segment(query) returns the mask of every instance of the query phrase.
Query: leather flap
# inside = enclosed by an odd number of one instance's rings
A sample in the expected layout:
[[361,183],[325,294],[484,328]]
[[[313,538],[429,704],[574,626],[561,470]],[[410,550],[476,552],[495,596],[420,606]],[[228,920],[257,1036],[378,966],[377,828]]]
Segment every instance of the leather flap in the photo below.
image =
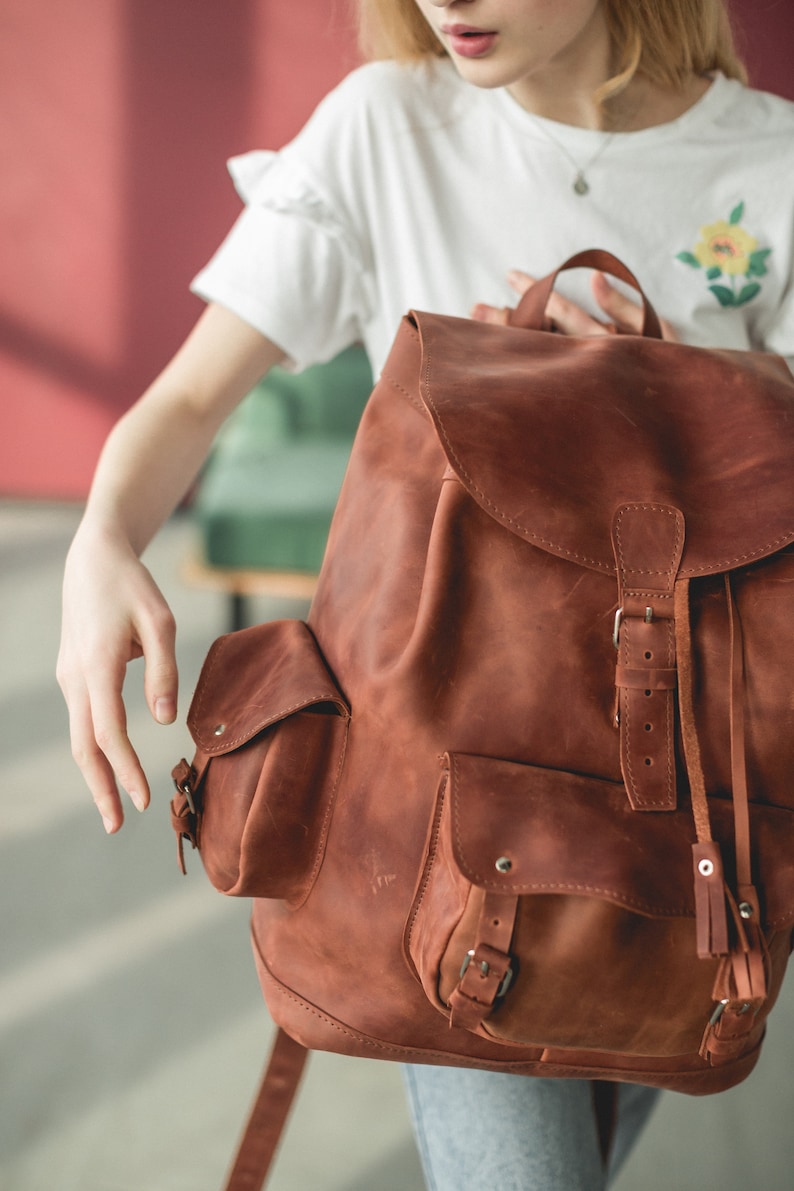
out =
[[313,635],[305,623],[298,620],[283,620],[265,623],[223,636],[214,642],[204,663],[188,715],[188,725],[196,745],[209,755],[219,755],[240,746],[268,726],[289,715],[318,704],[327,704],[333,713],[348,718],[349,710],[321,656]]
[[[695,916],[692,850],[695,834],[691,810],[642,814],[631,810],[623,784],[473,755],[449,754],[448,794],[455,859],[463,875],[476,886],[512,894],[570,894],[601,898],[650,917]],[[794,812],[780,808],[754,805],[751,809],[752,834],[765,922],[778,928],[794,922]],[[733,809],[728,801],[714,797],[709,802],[715,837],[721,841],[727,878],[732,881]]]
[[422,342],[419,389],[453,471],[480,506],[514,533],[552,553],[600,571],[615,572],[609,531],[616,507],[637,501],[668,505],[683,512],[687,530],[681,574],[690,575],[720,572],[768,555],[794,539],[794,381],[783,359],[771,355],[705,349],[628,335],[579,338],[412,311]]

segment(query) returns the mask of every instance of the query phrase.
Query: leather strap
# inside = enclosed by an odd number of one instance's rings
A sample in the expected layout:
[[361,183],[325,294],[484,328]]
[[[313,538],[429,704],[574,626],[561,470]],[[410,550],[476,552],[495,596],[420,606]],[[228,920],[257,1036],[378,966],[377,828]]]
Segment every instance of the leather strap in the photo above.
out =
[[450,1025],[476,1031],[492,1010],[496,1001],[507,989],[513,974],[511,957],[509,950],[518,909],[518,896],[487,891],[484,895],[476,935],[476,942],[465,958],[459,983],[449,997]]
[[[683,743],[698,843],[693,844],[697,944],[699,957],[722,956],[712,993],[717,1006],[704,1032],[699,1054],[714,1066],[732,1061],[746,1048],[746,1039],[756,1026],[756,1012],[767,998],[767,947],[760,925],[760,905],[752,880],[751,843],[745,749],[744,696],[744,666],[741,627],[732,594],[729,574],[725,576],[725,589],[730,628],[730,734],[732,802],[733,806],[738,903],[725,882],[719,845],[712,838],[706,791],[695,722],[692,683],[693,668],[688,581],[682,579],[676,586],[676,621],[680,683],[680,711]],[[728,909],[731,915],[732,939],[728,935]]]
[[509,314],[510,325],[526,329],[550,329],[544,313],[559,273],[573,268],[584,267],[604,272],[632,286],[640,296],[644,310],[643,337],[663,339],[661,325],[657,315],[633,273],[617,258],[604,250],[593,249],[581,252],[571,257],[556,270],[540,280],[524,294],[516,309]]
[[744,656],[741,626],[731,587],[730,574],[725,575],[726,598],[730,620],[731,666],[730,733],[732,791],[735,837],[737,886],[739,904],[735,913],[738,941],[732,956],[731,986],[737,998],[757,1009],[767,997],[766,960],[766,946],[760,923],[760,902],[753,882],[749,806],[745,742]]
[[225,1191],[259,1191],[264,1185],[285,1125],[309,1052],[305,1047],[295,1041],[283,1030],[278,1028],[263,1079],[256,1097],[231,1170],[225,1185]]
[[674,724],[676,716],[675,689],[677,684],[674,591],[684,545],[684,518],[680,511],[671,506],[639,503],[620,506],[613,519],[612,536],[618,576],[620,610],[616,624],[618,713],[623,778],[633,809],[645,811],[675,810],[676,801]]
[[171,824],[177,836],[177,856],[179,867],[184,876],[187,872],[184,854],[184,840],[188,841],[194,850],[200,846],[200,830],[201,816],[193,797],[196,786],[196,773],[194,768],[183,758],[171,772],[177,793],[170,805],[171,813]]

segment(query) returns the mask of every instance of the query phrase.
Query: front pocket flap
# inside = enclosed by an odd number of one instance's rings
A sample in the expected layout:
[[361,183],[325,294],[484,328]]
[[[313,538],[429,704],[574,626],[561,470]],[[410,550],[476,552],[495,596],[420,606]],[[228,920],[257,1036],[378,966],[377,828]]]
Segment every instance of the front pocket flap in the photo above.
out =
[[322,658],[313,635],[305,623],[298,620],[281,620],[262,624],[223,636],[214,642],[204,663],[188,716],[188,725],[196,745],[208,755],[219,755],[238,747],[267,727],[291,714],[317,704],[330,704],[336,714],[348,718],[349,710]]
[[[562,893],[601,897],[634,911],[653,916],[695,916],[692,850],[695,834],[691,810],[650,814],[633,812],[623,784],[479,756],[449,753],[449,798],[454,856],[462,873],[476,886],[512,894]],[[794,814],[782,808],[755,805],[751,809],[754,861],[767,923],[779,927],[794,921],[794,848]],[[717,798],[709,800],[715,838],[720,840],[729,881],[732,861],[733,818],[731,802]]]

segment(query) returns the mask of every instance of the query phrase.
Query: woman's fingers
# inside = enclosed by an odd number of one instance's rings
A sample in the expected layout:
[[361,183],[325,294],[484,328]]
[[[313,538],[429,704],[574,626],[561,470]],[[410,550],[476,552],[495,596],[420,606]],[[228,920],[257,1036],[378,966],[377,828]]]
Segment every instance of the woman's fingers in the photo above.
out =
[[[607,335],[617,333],[642,334],[644,313],[640,302],[629,297],[614,287],[602,272],[594,272],[591,283],[594,296],[607,321],[595,318],[574,302],[553,290],[547,304],[546,313],[558,332],[574,336]],[[498,324],[508,324],[510,312],[505,308],[499,308],[480,303],[471,310],[471,317],[480,321]],[[520,297],[535,284],[536,279],[521,270],[511,270],[507,276],[510,286]],[[671,325],[661,319],[663,335],[666,340],[676,341],[677,337]]]
[[124,816],[112,766],[97,742],[96,732],[87,691],[68,700],[70,715],[70,731],[73,756],[84,778],[108,834],[116,832],[122,825]]
[[59,680],[69,710],[72,753],[92,796],[108,833],[113,833],[121,827],[124,817],[117,782],[140,811],[144,810],[149,801],[149,788],[143,769],[127,735],[126,713],[121,693],[125,666],[124,662],[114,663],[108,654],[94,662],[89,659],[79,665],[73,665],[67,656],[59,665]]
[[[139,810],[143,810],[148,800],[148,789],[136,755],[123,755],[132,753],[131,743],[126,738],[126,728],[114,723],[112,713],[104,709],[96,716],[87,693],[78,703],[70,702],[71,732],[71,749],[109,836],[119,829],[124,822],[124,812],[115,776],[118,772],[121,787],[130,797]],[[103,700],[100,696],[94,706],[101,705]]]
[[64,583],[64,624],[57,676],[69,709],[72,751],[109,833],[122,826],[123,814],[119,786],[141,812],[149,804],[150,790],[142,765],[129,739],[123,689],[127,664],[139,656],[144,658],[144,688],[148,708],[159,723],[172,723],[176,716],[178,679],[174,648],[175,626],[172,614],[148,571],[129,550],[104,547],[101,552],[79,543],[73,547],[74,556]]
[[594,296],[600,307],[618,330],[624,333],[641,334],[643,329],[644,313],[641,305],[616,289],[603,273],[597,272],[592,275],[591,285]]
[[[127,733],[127,717],[122,695],[123,675],[114,666],[95,672],[88,681],[88,690],[93,740],[88,740],[89,757],[92,743],[101,755],[91,759],[91,768],[95,783],[92,793],[102,814],[98,793],[102,803],[113,806],[109,787],[117,782],[139,811],[145,810],[150,800],[149,786],[140,761]],[[119,827],[124,816],[119,816]]]
[[147,704],[154,719],[161,724],[174,723],[177,713],[178,675],[175,653],[176,626],[173,615],[157,589],[155,588],[157,599],[141,619],[139,631],[141,649],[144,659],[144,690]]
[[[546,313],[559,332],[574,336],[587,336],[614,333],[615,328],[604,324],[593,318],[574,302],[553,291],[547,304]],[[483,304],[477,304],[471,312],[471,317],[480,321],[498,324],[507,324],[510,312],[505,308],[498,308]],[[520,270],[511,270],[508,274],[508,281],[512,289],[521,296],[536,283],[536,278]]]
[[[553,290],[546,305],[546,315],[554,324],[557,331],[572,336],[587,336],[613,334],[616,328],[609,324],[603,324],[589,314],[577,304]],[[523,295],[537,280],[522,271],[512,270],[508,275],[508,280],[511,286],[519,295]]]
[[[618,330],[624,333],[641,334],[643,329],[644,313],[641,303],[626,296],[614,287],[603,273],[595,272],[591,284],[596,301]],[[677,336],[671,324],[665,320],[660,319],[663,336],[666,341],[677,342]]]
[[507,325],[510,312],[508,308],[504,307],[500,308],[491,306],[483,303],[478,303],[472,309],[470,313],[470,317],[475,320],[492,324]]

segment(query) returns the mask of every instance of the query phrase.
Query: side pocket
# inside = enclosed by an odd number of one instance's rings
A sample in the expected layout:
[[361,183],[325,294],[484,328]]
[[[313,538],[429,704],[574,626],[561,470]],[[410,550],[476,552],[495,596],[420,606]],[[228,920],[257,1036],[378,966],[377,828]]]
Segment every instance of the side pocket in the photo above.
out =
[[295,905],[306,899],[320,868],[345,751],[350,711],[324,662],[309,627],[297,619],[264,623],[217,639],[208,652],[188,714],[188,726],[197,748],[192,765],[183,760],[172,772],[178,793],[172,803],[172,823],[178,836],[180,863],[184,871],[183,846],[186,838],[198,849],[209,879],[216,888],[229,895],[283,899]]

